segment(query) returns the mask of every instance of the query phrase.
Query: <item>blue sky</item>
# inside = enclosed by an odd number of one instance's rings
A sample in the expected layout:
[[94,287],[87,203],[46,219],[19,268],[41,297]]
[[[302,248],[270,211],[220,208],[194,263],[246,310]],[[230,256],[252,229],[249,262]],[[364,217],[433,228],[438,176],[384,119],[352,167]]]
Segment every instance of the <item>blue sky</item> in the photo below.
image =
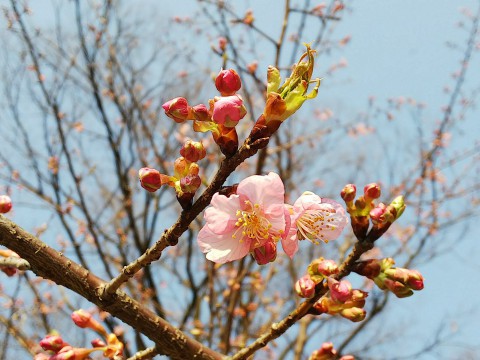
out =
[[[426,104],[422,119],[427,123],[433,123],[442,116],[441,109],[449,98],[442,88],[453,85],[451,74],[459,69],[462,52],[448,48],[447,42],[464,45],[468,33],[454,24],[463,19],[459,11],[461,7],[470,7],[475,11],[480,5],[479,1],[438,1],[433,0],[415,1],[376,1],[348,2],[343,20],[336,25],[332,37],[336,39],[351,35],[349,44],[318,63],[316,73],[324,78],[319,96],[315,101],[316,106],[331,108],[342,117],[353,120],[357,114],[365,108],[370,96],[375,96],[379,104],[385,105],[388,98],[409,97]],[[405,350],[405,354],[411,354],[432,337],[438,326],[444,326],[446,334],[451,330],[457,334],[451,344],[456,345],[478,346],[478,325],[474,320],[480,319],[477,307],[480,289],[468,284],[480,273],[480,267],[473,259],[478,258],[477,233],[473,222],[469,230],[450,251],[430,261],[418,265],[426,280],[426,288],[412,298],[394,301],[389,310],[398,318],[392,317],[388,323],[405,322],[409,330],[405,338],[395,344],[395,348]],[[282,8],[274,6],[278,1],[262,1],[229,2],[245,8],[253,8],[257,24],[268,24],[265,29],[273,36],[277,36]],[[478,138],[480,131],[480,121],[471,121],[480,117],[479,109],[474,109],[467,114],[470,120],[457,126],[464,127],[462,137],[454,139],[454,149],[471,146]],[[162,19],[174,15],[191,15],[195,2],[139,1],[138,4],[157,7]],[[411,115],[407,109],[396,117],[394,128],[404,132],[399,134],[407,138],[413,137]],[[474,54],[468,73],[467,89],[478,88],[480,76],[479,51]],[[49,24],[51,20],[46,1],[31,3],[39,23]],[[456,346],[441,347],[435,355],[422,357],[422,359],[457,358]],[[330,78],[323,75],[332,63],[345,57],[349,65]],[[198,52],[204,52],[205,59],[210,56],[208,46],[209,40],[195,40]],[[439,234],[437,241],[444,241],[446,237],[453,239],[462,232],[463,227],[456,227],[446,234]],[[268,53],[271,49],[266,49],[260,62],[269,62]],[[212,69],[220,68],[220,62],[211,65]],[[188,43],[192,39],[179,39]],[[341,182],[345,179],[332,179]],[[306,43],[312,39],[305,38]]]

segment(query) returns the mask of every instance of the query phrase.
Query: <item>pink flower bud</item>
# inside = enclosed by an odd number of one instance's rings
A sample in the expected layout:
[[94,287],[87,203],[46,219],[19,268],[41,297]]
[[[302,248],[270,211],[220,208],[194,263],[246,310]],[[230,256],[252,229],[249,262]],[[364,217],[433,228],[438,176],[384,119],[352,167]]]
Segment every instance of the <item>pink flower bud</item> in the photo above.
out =
[[206,156],[206,151],[202,143],[202,142],[191,141],[190,139],[185,142],[180,151],[180,154],[188,161],[192,162],[196,162],[202,159]]
[[81,309],[74,311],[71,315],[71,317],[74,322],[77,326],[81,328],[85,328],[89,327],[90,324],[93,319],[91,314],[82,309]]
[[209,110],[204,104],[200,104],[193,107],[192,108],[193,115],[196,121],[210,121],[210,115]]
[[356,186],[353,184],[347,184],[342,190],[340,196],[341,194],[342,199],[347,203],[351,202],[355,199],[356,193]]
[[318,263],[318,273],[326,277],[328,277],[337,273],[338,273],[338,266],[334,260],[324,260],[326,259],[322,260]]
[[214,122],[218,124],[223,125],[228,128],[235,127],[240,120],[245,116],[247,112],[245,106],[243,105],[243,101],[239,95],[234,95],[232,96],[220,97],[216,97],[214,101],[212,118]]
[[376,207],[371,210],[369,214],[371,219],[372,223],[376,225],[378,224],[382,224],[386,222],[386,217],[385,215],[387,210],[387,206],[383,203],[379,203]]
[[352,292],[352,287],[349,281],[346,280],[338,281],[332,278],[328,278],[328,286],[330,291],[330,295],[331,299],[339,303],[343,303],[350,299]]
[[103,339],[98,338],[91,341],[91,343],[92,347],[96,347],[94,348],[100,347],[104,347],[108,345],[102,340]]
[[351,308],[345,309],[340,312],[340,315],[345,318],[353,322],[357,322],[362,321],[364,320],[366,316],[366,312],[363,308],[353,307]]
[[215,80],[215,85],[217,89],[223,97],[234,95],[241,87],[241,80],[237,72],[232,69],[227,70],[221,70],[217,76]]
[[424,287],[424,280],[422,275],[418,271],[414,270],[410,270],[410,273],[408,278],[407,285],[413,290],[417,290],[415,291],[422,290]]
[[50,360],[51,356],[52,355],[48,355],[44,353],[39,353],[34,356],[33,360]]
[[87,359],[92,352],[97,351],[97,349],[75,348],[74,348],[70,346],[67,346],[62,349],[56,354],[50,357],[49,360],[83,360]]
[[180,179],[180,186],[181,190],[185,193],[194,194],[201,184],[201,180],[199,176],[197,175],[188,175]]
[[315,294],[315,282],[307,275],[306,275],[297,280],[295,284],[295,290],[298,295],[303,298],[310,298],[314,296]]
[[11,210],[12,206],[12,202],[10,197],[6,195],[0,195],[0,213],[7,213]]
[[82,309],[81,309],[74,311],[71,315],[71,317],[74,322],[78,327],[83,328],[89,328],[93,330],[102,335],[106,336],[106,332],[102,325],[97,321],[93,318],[91,314]]
[[154,192],[158,190],[162,185],[162,181],[161,174],[156,170],[151,168],[145,167],[146,168],[141,168],[139,171],[139,177],[141,185],[144,189],[150,192]]
[[254,249],[252,254],[254,258],[258,265],[264,265],[269,263],[275,261],[277,255],[277,251],[276,242],[274,241],[268,241],[263,245]]
[[219,49],[223,52],[226,50],[227,43],[227,39],[223,37],[219,37],[218,42]]
[[162,105],[166,115],[171,118],[178,123],[182,123],[186,120],[190,118],[191,108],[190,108],[186,99],[182,97],[177,97],[167,102]]
[[370,183],[364,187],[364,196],[370,200],[377,199],[380,197],[381,193],[380,185],[379,185],[376,183]]
[[39,343],[39,345],[46,351],[50,351],[57,352],[63,348],[63,347],[68,346],[68,343],[64,342],[63,340],[60,336],[56,335],[46,335]]

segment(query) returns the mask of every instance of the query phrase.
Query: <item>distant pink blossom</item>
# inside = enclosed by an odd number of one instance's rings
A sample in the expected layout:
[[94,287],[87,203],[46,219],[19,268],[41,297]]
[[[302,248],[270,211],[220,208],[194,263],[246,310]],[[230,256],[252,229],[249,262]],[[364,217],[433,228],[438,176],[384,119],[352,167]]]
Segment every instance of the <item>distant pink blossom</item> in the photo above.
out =
[[344,208],[338,203],[332,200],[325,198],[321,198],[316,194],[306,191],[296,201],[293,206],[289,205],[285,205],[290,214],[290,225],[287,229],[287,236],[282,241],[282,245],[286,253],[292,258],[298,249],[298,241],[306,239],[317,245],[321,241],[327,243],[339,237],[348,221]]
[[205,226],[199,232],[197,240],[199,246],[206,255],[207,259],[217,263],[225,263],[239,259],[270,241],[279,241],[285,233],[286,224],[284,202],[284,186],[279,176],[273,172],[265,176],[254,175],[247,178],[239,183],[235,194],[228,197],[217,193],[213,196],[210,207],[206,209],[204,215],[206,222]]

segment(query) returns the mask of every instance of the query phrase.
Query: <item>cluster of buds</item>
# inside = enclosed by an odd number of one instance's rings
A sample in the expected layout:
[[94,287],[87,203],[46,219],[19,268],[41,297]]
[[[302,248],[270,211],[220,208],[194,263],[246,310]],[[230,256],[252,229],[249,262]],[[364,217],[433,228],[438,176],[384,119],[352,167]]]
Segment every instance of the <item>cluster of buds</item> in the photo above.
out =
[[139,178],[142,187],[150,192],[155,192],[163,185],[167,185],[175,189],[178,200],[184,209],[190,206],[194,196],[201,184],[201,179],[199,175],[199,167],[197,162],[206,156],[206,150],[201,142],[196,142],[191,140],[187,140],[182,147],[180,151],[181,157],[177,158],[174,163],[174,176],[162,175],[158,170],[150,168],[141,168],[139,171]]
[[7,213],[11,210],[12,206],[12,202],[10,197],[6,195],[0,195],[0,213]]
[[365,300],[368,295],[368,293],[358,289],[353,289],[349,281],[345,280],[338,281],[331,277],[326,280],[327,281],[329,292],[314,304],[311,310],[312,313],[317,315],[325,313],[332,315],[339,315],[351,321],[356,322],[364,320],[366,313],[364,308]]
[[209,100],[209,108],[203,104],[194,106],[190,106],[185,98],[179,97],[171,100],[162,105],[166,115],[178,123],[182,123],[188,120],[193,120],[193,127],[194,131],[201,132],[211,131],[214,139],[220,149],[226,156],[230,156],[234,154],[238,148],[238,137],[235,127],[242,118],[244,118],[247,112],[241,96],[236,93],[241,87],[241,82],[240,77],[234,69],[220,71],[215,80],[215,85],[221,96],[217,96]]
[[308,274],[302,277],[296,282],[295,286],[295,290],[297,294],[301,297],[306,298],[312,298],[315,294],[315,286],[325,279],[329,278],[329,277],[338,273],[338,266],[334,260],[330,260],[322,258],[320,258],[312,261],[308,267]]
[[91,340],[92,348],[79,348],[73,347],[63,340],[61,336],[57,333],[53,333],[48,335],[39,342],[40,346],[49,353],[39,353],[33,358],[36,360],[79,360],[90,359],[90,354],[96,351],[102,351],[104,357],[112,360],[123,359],[123,352],[124,344],[118,339],[116,335],[112,333],[108,334],[103,326],[93,318],[91,314],[81,309],[72,313],[71,318],[78,327],[83,328],[90,328],[103,337]]
[[[314,66],[314,56],[315,52],[306,44],[306,51],[294,66],[291,74],[281,86],[280,70],[270,65],[267,72],[267,85],[266,104],[263,113],[259,118],[254,126],[250,135],[251,142],[261,138],[268,138],[278,129],[282,122],[295,113],[302,105],[306,100],[316,98],[320,84],[320,79],[311,80]],[[310,83],[315,83],[313,90],[307,95],[308,88]]]
[[[364,195],[356,199],[356,189],[355,185],[351,184],[346,185],[341,192],[341,198],[346,202],[347,211],[350,215],[353,232],[359,240],[364,240],[368,236],[371,241],[375,241],[385,233],[394,221],[398,219],[402,214],[405,208],[403,196],[398,196],[388,205],[381,203],[375,204],[374,200],[378,199],[382,193],[379,185],[375,183],[371,183],[364,187]],[[369,233],[370,224],[370,220],[373,225]]]
[[335,350],[332,342],[327,342],[323,343],[320,349],[313,351],[308,360],[354,360],[355,358],[351,355],[347,355],[340,357],[338,356],[336,348]]
[[412,295],[414,291],[422,290],[424,286],[424,280],[422,275],[418,271],[414,270],[392,267],[395,263],[392,258],[386,258],[381,260],[373,259],[357,262],[353,271],[370,279],[373,280],[378,287],[383,290],[388,290],[395,294],[399,298],[407,297]]

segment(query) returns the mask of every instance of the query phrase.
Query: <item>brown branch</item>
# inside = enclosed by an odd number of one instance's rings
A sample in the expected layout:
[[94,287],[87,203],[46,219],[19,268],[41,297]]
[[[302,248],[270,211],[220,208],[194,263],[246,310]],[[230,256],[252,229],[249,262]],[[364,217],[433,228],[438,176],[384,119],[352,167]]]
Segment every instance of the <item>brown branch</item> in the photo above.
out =
[[104,297],[113,294],[117,289],[137,272],[144,267],[159,259],[164,249],[169,246],[176,245],[180,236],[187,230],[190,224],[205,208],[209,203],[214,194],[219,190],[226,180],[229,175],[244,161],[255,154],[268,143],[268,138],[258,140],[251,144],[249,137],[240,149],[231,157],[223,160],[213,180],[207,188],[192,206],[189,210],[183,210],[174,225],[164,232],[162,236],[153,246],[148,249],[136,260],[123,268],[121,273],[107,284],[102,292]]
[[50,280],[75,292],[105,311],[129,325],[155,342],[160,354],[168,356],[172,359],[182,360],[188,358],[215,360],[222,360],[222,355],[206,347],[192,339],[163,319],[159,317],[147,308],[120,291],[113,294],[106,301],[101,297],[99,291],[105,286],[105,282],[78,264],[66,257],[21,228],[10,220],[0,215],[0,244],[8,247],[30,263],[31,269],[36,275]]
[[[316,288],[316,295],[312,298],[305,301],[279,322],[271,325],[269,330],[267,331],[251,344],[240,351],[229,359],[232,360],[244,360],[261,348],[265,346],[271,341],[277,338],[287,331],[292,326],[306,315],[315,303],[317,301],[329,290],[325,282],[320,282]],[[338,280],[350,274],[353,265],[360,257],[363,253],[373,248],[373,241],[370,241],[367,237],[367,240],[360,242],[361,241],[356,242],[354,247],[345,262],[340,266],[338,275],[332,276]]]

